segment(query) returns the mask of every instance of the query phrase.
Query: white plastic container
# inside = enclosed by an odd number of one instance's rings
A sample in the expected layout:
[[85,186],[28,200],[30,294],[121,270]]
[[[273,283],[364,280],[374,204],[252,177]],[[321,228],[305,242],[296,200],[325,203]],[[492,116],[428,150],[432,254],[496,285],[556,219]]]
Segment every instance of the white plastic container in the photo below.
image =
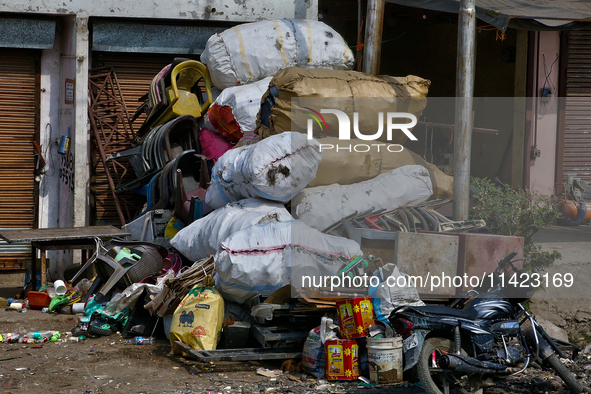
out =
[[67,291],[67,288],[65,284],[62,280],[56,280],[54,283],[54,285],[55,291],[57,295],[65,295]]
[[369,367],[369,371],[371,383],[378,384],[389,384],[403,382],[403,366],[402,337],[398,336],[393,338],[367,338],[367,344]]

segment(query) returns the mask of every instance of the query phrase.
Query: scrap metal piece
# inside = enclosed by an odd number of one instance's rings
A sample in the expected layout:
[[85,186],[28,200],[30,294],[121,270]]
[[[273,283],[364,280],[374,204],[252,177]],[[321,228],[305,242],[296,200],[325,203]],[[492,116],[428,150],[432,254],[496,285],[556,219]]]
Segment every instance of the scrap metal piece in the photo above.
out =
[[195,351],[189,346],[179,341],[175,341],[175,348],[184,352],[191,358],[199,362],[205,363],[223,361],[250,361],[273,360],[296,359],[301,358],[302,354],[301,347],[295,348],[253,348],[231,349],[205,350]]

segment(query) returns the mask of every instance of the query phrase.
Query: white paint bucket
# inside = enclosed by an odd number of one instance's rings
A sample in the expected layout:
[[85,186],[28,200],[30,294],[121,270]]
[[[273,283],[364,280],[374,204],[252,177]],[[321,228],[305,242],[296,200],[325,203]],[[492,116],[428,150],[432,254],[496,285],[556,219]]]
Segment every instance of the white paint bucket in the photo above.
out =
[[398,336],[393,338],[367,338],[367,344],[370,380],[373,384],[389,384],[403,382],[403,367],[402,338]]

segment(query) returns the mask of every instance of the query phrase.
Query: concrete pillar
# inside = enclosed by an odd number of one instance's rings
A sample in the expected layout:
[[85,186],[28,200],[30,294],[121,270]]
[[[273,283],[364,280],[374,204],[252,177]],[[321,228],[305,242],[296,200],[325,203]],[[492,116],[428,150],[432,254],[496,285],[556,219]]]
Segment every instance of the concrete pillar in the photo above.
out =
[[[74,227],[88,226],[89,210],[88,196],[89,184],[89,140],[88,117],[88,86],[89,64],[89,39],[88,16],[84,14],[76,15],[75,30],[76,52],[75,79],[74,128],[73,132],[74,144],[74,161],[75,165],[74,180]],[[79,253],[75,253],[74,258],[75,262],[80,260]]]

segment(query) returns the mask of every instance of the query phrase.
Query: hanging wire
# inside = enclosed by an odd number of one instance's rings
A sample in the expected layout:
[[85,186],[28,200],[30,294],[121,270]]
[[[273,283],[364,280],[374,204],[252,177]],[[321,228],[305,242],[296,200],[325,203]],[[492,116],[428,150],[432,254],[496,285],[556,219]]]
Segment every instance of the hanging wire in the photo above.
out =
[[[47,164],[51,163],[51,170],[52,170],[51,174],[47,173],[44,174],[48,177],[52,177],[54,176],[56,172],[55,159],[55,155],[52,154],[52,148],[55,144],[56,148],[58,144],[55,140],[47,144],[44,151],[42,150],[43,157],[50,159],[51,160],[48,160]],[[50,123],[47,123],[45,127],[46,131],[49,126],[49,132],[50,140],[53,133],[52,131],[52,127]]]
[[505,33],[501,31],[501,30],[494,26],[489,24],[489,25],[480,26],[476,27],[477,30],[486,31],[496,31],[496,36],[495,40],[499,40],[503,41],[507,38]]

